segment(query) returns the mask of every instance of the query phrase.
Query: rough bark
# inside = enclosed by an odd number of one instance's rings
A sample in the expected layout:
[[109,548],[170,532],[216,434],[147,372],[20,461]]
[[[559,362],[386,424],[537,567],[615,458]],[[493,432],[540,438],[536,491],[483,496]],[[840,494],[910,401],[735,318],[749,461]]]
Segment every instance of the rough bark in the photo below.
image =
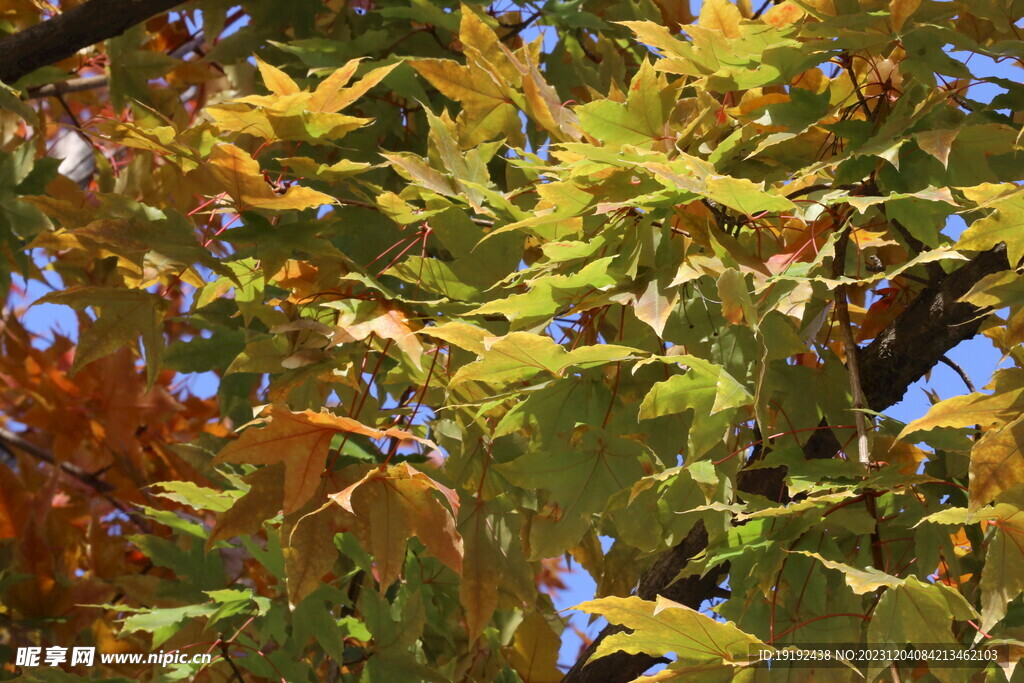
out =
[[[936,365],[949,350],[977,334],[982,324],[985,312],[969,304],[957,301],[983,277],[1009,268],[1005,246],[1001,244],[994,249],[981,253],[962,267],[945,277],[936,285],[926,288],[904,312],[869,344],[861,349],[858,355],[863,386],[868,406],[871,410],[882,411],[900,401],[909,386]],[[804,447],[806,458],[831,458],[839,451],[840,446],[831,430],[821,430],[814,433]]]
[[[983,277],[1009,268],[1004,244],[993,249],[979,254],[965,265],[923,290],[914,302],[875,339],[858,353],[863,388],[869,409],[881,411],[900,401],[910,385],[930,370],[953,347],[977,334],[986,312],[958,300]],[[704,577],[692,576],[675,582],[680,570],[707,545],[707,535],[701,523],[680,543],[662,554],[640,579],[637,595],[649,600],[660,594],[695,609],[712,595],[726,569],[722,567]],[[644,655],[629,655],[621,652],[587,663],[603,639],[624,629],[609,624],[586,650],[565,677],[565,683],[614,683],[632,681],[660,660]],[[736,485],[740,491],[753,492],[775,499],[783,499],[785,467],[740,472]],[[842,448],[830,429],[816,431],[803,447],[807,458],[831,458]]]
[[10,84],[39,68],[68,58],[81,49],[121,34],[133,26],[182,4],[184,0],[91,0],[50,19],[0,40],[0,81]]

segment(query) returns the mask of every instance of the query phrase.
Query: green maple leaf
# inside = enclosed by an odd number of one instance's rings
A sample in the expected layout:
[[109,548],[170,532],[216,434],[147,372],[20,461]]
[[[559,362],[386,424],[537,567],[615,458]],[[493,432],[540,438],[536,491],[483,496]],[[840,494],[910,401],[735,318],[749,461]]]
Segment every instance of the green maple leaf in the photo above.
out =
[[501,474],[515,485],[528,490],[539,489],[548,492],[546,521],[550,526],[542,536],[543,550],[535,547],[535,554],[546,554],[561,543],[574,544],[588,524],[588,517],[602,510],[613,495],[630,486],[643,474],[642,464],[646,459],[644,449],[636,442],[618,438],[599,429],[582,429],[565,439],[540,443],[529,453],[497,467]]
[[96,313],[96,320],[80,331],[72,372],[76,372],[89,363],[109,355],[123,347],[133,345],[141,335],[146,354],[148,379],[151,385],[159,369],[164,347],[164,342],[161,327],[168,302],[162,297],[142,290],[93,287],[79,287],[51,293],[37,300],[34,304],[49,303],[68,305],[79,312],[91,307]]

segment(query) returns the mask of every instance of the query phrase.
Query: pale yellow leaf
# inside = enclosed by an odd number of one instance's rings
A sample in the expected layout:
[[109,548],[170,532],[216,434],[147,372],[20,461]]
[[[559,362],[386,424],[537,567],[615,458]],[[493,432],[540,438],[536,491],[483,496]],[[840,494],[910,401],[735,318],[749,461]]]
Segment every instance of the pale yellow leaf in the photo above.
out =
[[259,70],[263,79],[264,83],[270,91],[277,95],[289,95],[297,93],[301,90],[296,83],[286,74],[278,68],[265,62],[257,56],[255,58]]
[[727,0],[705,0],[702,4],[698,20],[698,25],[704,28],[720,31],[728,38],[739,38],[741,34],[739,29],[739,25],[742,18],[741,14],[737,6]]

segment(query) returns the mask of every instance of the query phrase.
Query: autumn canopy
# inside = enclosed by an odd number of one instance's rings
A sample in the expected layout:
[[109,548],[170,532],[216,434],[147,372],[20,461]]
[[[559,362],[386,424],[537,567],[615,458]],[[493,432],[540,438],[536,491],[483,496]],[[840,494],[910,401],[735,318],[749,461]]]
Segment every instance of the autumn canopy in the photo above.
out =
[[[424,0],[61,0],[0,1],[0,529],[0,678],[129,680],[274,681],[634,681],[874,680],[1009,681],[1024,650],[1024,197],[1022,0],[706,0],[431,2]],[[210,652],[212,663],[30,666],[18,652],[91,646],[99,653]],[[874,661],[763,663],[756,653],[808,645],[889,648]],[[940,363],[963,375],[909,419],[890,410]],[[1004,357],[991,378],[964,371],[947,355],[968,339]],[[552,600],[586,573],[596,585],[595,598],[561,611]],[[580,649],[558,650],[591,615],[609,624]],[[956,663],[893,655],[908,646],[968,654]]]

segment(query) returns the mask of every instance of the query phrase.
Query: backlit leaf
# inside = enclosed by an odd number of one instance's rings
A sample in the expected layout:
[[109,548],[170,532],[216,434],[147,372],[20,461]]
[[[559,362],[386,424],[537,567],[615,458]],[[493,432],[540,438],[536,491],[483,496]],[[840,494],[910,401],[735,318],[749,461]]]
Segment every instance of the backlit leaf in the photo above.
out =
[[297,93],[301,90],[293,79],[286,74],[281,70],[257,57],[255,57],[256,63],[265,84],[270,91],[277,95],[289,95]]
[[512,655],[509,661],[523,681],[536,681],[540,683],[556,683],[564,678],[557,667],[558,657],[558,635],[540,612],[531,611],[516,630],[512,645]]
[[702,3],[697,23],[703,28],[719,31],[729,38],[736,38],[740,36],[739,27],[741,16],[739,9],[730,0],[707,0]]
[[1024,482],[1024,417],[1019,417],[1010,423],[986,433],[972,448],[970,470],[970,510],[974,511],[998,498],[1000,494]]
[[1011,263],[1017,263],[1024,255],[1024,234],[1018,228],[1024,218],[1024,192],[1008,189],[1008,193],[987,205],[992,209],[991,215],[973,222],[962,235],[956,245],[957,249],[972,250],[980,250],[989,249],[1002,241],[1006,244],[1008,257]]
[[930,430],[940,427],[963,427],[979,424],[985,427],[995,424],[1004,423],[1014,419],[1024,404],[1024,375],[1016,369],[998,371],[989,387],[996,390],[992,395],[979,392],[950,398],[933,405],[926,415],[911,422],[905,426],[898,438],[902,439],[913,432]]
[[140,290],[93,287],[81,287],[48,294],[36,301],[36,304],[49,303],[68,305],[81,312],[90,307],[96,312],[96,320],[81,331],[72,371],[77,372],[89,363],[109,355],[120,348],[134,344],[141,335],[147,356],[149,377],[152,384],[159,369],[164,346],[161,325],[167,305],[167,300],[154,294]]
[[672,653],[685,665],[724,663],[740,665],[747,663],[752,647],[768,647],[755,637],[740,630],[733,623],[716,621],[701,613],[661,596],[654,602],[632,597],[608,597],[578,604],[575,609],[605,617],[611,623],[621,625],[633,630],[632,634],[619,633],[605,639],[593,656],[599,658],[619,650],[630,653],[644,653],[657,657]]
[[921,0],[890,0],[889,7],[893,28],[898,32],[901,30],[905,22],[921,5]]
[[375,557],[381,592],[385,591],[398,578],[404,563],[406,543],[413,536],[418,537],[432,554],[457,573],[462,573],[463,541],[455,526],[454,514],[458,512],[459,503],[457,494],[405,463],[385,468],[375,468],[368,471],[363,478],[330,497],[337,505],[356,516],[360,523],[354,530],[364,547]]
[[1024,547],[1020,540],[1024,534],[1024,511],[1021,507],[1021,499],[1019,493],[995,506],[990,524],[994,527],[985,555],[985,562],[980,582],[982,611],[981,629],[989,629],[1007,614],[1007,606],[1024,592]]
[[976,614],[964,597],[948,586],[923,582],[915,577],[908,577],[901,585],[884,591],[872,616],[868,629],[868,637],[872,643],[889,644],[954,643],[953,620],[975,619]]
[[234,201],[239,211],[250,209],[285,210],[300,210],[335,203],[334,198],[306,187],[292,186],[279,195],[263,177],[258,163],[244,151],[234,145],[222,144],[213,148],[206,169],[220,190],[226,192]]
[[246,427],[239,438],[225,446],[217,455],[215,463],[226,462],[242,464],[269,465],[282,462],[285,466],[283,509],[286,515],[296,511],[312,497],[320,485],[331,441],[336,434],[351,433],[378,439],[388,438],[409,439],[430,443],[403,430],[392,428],[377,430],[350,418],[337,416],[329,412],[302,411],[294,412],[280,406],[274,406],[267,409],[264,415]]

